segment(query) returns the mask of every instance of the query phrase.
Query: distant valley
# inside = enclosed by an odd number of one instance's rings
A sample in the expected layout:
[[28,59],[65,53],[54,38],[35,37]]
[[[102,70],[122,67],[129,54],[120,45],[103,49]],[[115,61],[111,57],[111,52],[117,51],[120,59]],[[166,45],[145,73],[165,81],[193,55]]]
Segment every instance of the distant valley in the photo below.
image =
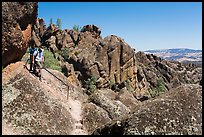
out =
[[174,49],[163,49],[159,50],[161,49],[155,50],[149,50],[143,51],[147,54],[153,54],[158,56],[164,59],[172,61],[187,62],[192,62],[198,64],[202,64],[202,50],[198,50],[183,48],[176,48]]

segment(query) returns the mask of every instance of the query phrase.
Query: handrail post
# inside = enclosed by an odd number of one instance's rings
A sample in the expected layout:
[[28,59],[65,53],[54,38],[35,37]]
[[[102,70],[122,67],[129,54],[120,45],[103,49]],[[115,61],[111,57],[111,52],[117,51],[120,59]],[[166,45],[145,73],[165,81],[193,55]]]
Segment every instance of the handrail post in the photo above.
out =
[[67,101],[69,97],[69,86],[67,85],[68,88],[67,93]]

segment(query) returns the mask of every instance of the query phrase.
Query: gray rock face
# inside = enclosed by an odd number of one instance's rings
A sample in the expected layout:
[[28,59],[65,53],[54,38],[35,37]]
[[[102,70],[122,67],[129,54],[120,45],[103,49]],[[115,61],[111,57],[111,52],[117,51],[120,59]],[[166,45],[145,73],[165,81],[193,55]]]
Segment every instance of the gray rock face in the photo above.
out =
[[28,45],[27,45],[30,40],[31,36],[31,28],[37,18],[38,5],[37,2],[2,2],[2,56],[3,60],[2,61],[2,65],[5,66],[9,64],[20,60],[26,52]]
[[[40,82],[38,79],[31,74],[25,69],[23,67],[24,62],[17,62],[6,67],[3,74],[2,95],[2,119],[6,121],[6,122],[14,127],[24,135],[48,135],[53,134],[65,135],[70,134],[73,128],[72,126],[74,122],[73,117],[70,113],[69,106],[66,99],[66,89],[68,88],[63,89],[64,86],[60,83],[55,80],[57,79],[52,79],[52,76],[48,75],[47,79],[45,80],[47,83]],[[59,77],[66,79],[63,75],[64,74],[55,73]],[[46,77],[46,73],[44,71],[44,77]]]
[[[130,111],[131,110],[118,100],[112,99],[111,100],[110,96],[108,96],[105,94],[103,93],[108,91],[104,90],[100,90],[98,91],[97,91],[92,94],[91,101],[96,104],[100,107],[107,111],[110,118],[113,119],[118,118],[120,116],[128,114]],[[108,90],[109,92],[113,92],[114,91]],[[108,94],[110,95],[110,93]]]
[[84,116],[83,121],[84,125],[86,125],[86,127],[88,130],[89,134],[90,134],[97,128],[111,121],[111,119],[110,119],[107,111],[106,111],[102,108],[93,103],[86,103],[85,105],[84,103],[83,110],[83,118]]
[[180,86],[165,94],[153,100],[152,99],[144,102],[135,109],[134,112],[129,115],[111,122],[97,129],[92,133],[95,135],[99,135],[97,134],[104,135],[145,135],[202,135],[202,90],[200,85],[194,84],[189,84]]

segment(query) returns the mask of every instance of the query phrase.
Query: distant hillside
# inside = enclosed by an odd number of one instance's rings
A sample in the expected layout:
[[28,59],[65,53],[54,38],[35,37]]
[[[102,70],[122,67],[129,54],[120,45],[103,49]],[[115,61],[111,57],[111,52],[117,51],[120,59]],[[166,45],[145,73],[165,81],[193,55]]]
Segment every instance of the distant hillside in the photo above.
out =
[[164,49],[158,50],[160,49],[156,50],[149,50],[143,51],[148,54],[153,54],[158,56],[162,58],[167,60],[183,62],[187,62],[202,63],[202,50],[198,50],[183,48],[178,48],[174,49]]

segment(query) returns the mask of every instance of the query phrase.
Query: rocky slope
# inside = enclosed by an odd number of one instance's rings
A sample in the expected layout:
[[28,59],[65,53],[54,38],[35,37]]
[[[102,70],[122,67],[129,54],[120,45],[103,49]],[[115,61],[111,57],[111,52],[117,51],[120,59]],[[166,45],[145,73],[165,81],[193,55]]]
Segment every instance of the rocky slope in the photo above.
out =
[[34,25],[37,18],[38,6],[37,2],[2,2],[2,58],[3,58],[2,62],[2,66],[4,67],[10,63],[18,61],[22,58],[26,51],[28,46],[28,42],[30,41],[31,35],[32,25]]
[[[38,77],[32,74],[23,66],[25,62],[17,62],[17,63],[8,65],[3,71],[2,96],[2,112],[3,134],[43,135],[52,134],[63,135],[91,134],[95,129],[120,116],[124,116],[130,112],[133,107],[137,106],[140,102],[135,99],[125,88],[120,94],[109,89],[103,90],[99,90],[90,97],[83,92],[83,88],[73,84],[60,72],[53,70],[48,70],[56,76],[55,77],[43,69],[42,72],[42,82],[39,81]],[[56,78],[57,77],[69,85],[69,91],[67,86]]]
[[[48,71],[43,70],[42,74],[43,82],[40,82],[37,77],[31,74],[28,70],[24,68],[24,62],[17,62],[6,67],[3,73],[2,94],[2,121],[4,121],[3,134],[11,134],[11,132],[5,132],[9,130],[14,131],[14,134],[33,135],[50,135],[57,134],[59,135],[78,134],[78,132],[72,132],[76,129],[75,124],[81,119],[81,115],[77,109],[77,107],[81,107],[81,105],[75,102],[81,102],[85,101],[87,97],[82,94],[74,85],[70,85],[69,95],[67,91],[68,87],[47,72]],[[61,79],[66,82],[67,78],[57,71],[49,70],[54,74]],[[85,128],[83,133],[87,134]]]

